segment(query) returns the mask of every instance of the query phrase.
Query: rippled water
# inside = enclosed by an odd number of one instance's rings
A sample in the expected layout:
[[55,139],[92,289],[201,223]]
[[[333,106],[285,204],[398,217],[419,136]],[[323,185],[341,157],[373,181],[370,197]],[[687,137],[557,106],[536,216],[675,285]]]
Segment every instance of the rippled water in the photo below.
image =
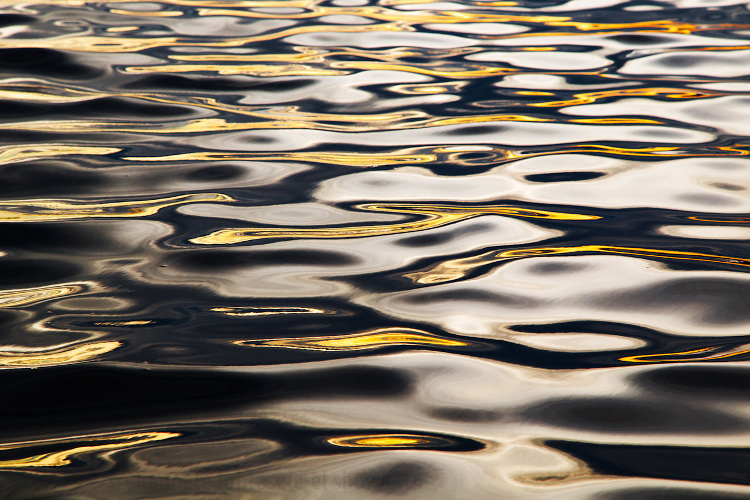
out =
[[710,499],[750,498],[750,367],[750,251],[750,11],[736,0],[555,0],[426,2],[422,0],[163,0],[159,2],[0,1],[0,251],[0,495],[14,499],[246,498]]

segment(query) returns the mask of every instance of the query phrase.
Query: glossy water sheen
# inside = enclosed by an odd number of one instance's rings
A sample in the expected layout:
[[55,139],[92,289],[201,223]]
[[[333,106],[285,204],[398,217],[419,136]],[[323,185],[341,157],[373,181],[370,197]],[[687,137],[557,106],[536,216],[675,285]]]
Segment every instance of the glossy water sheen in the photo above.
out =
[[750,11],[738,0],[454,0],[164,0],[160,1],[0,0],[0,497],[12,499],[383,499],[750,499],[750,251]]

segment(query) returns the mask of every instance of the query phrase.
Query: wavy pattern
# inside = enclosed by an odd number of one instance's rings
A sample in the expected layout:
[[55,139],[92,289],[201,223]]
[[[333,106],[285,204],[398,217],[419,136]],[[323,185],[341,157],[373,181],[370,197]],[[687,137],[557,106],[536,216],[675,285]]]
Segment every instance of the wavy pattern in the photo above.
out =
[[733,0],[664,2],[633,0],[160,0],[156,1],[0,0],[0,398],[0,498],[510,498],[515,499],[748,498],[747,430],[750,341],[750,125],[750,18],[746,4]]

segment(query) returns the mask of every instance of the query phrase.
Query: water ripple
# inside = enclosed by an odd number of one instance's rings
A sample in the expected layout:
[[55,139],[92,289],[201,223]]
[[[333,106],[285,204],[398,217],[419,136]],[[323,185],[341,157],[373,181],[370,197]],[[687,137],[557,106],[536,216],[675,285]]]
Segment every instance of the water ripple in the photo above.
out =
[[0,496],[7,498],[449,498],[567,499],[698,498],[736,499],[750,496],[747,479],[750,295],[750,181],[750,13],[738,0],[454,0],[113,0],[0,0],[0,369]]

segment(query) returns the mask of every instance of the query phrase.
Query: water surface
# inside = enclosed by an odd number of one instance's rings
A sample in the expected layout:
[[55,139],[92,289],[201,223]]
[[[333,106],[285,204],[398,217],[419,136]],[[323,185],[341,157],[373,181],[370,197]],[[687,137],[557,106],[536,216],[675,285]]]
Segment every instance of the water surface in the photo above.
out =
[[736,0],[425,1],[421,0],[178,0],[117,2],[0,0],[0,397],[0,494],[13,499],[273,498],[684,499],[750,498],[750,367],[750,195],[750,11]]

